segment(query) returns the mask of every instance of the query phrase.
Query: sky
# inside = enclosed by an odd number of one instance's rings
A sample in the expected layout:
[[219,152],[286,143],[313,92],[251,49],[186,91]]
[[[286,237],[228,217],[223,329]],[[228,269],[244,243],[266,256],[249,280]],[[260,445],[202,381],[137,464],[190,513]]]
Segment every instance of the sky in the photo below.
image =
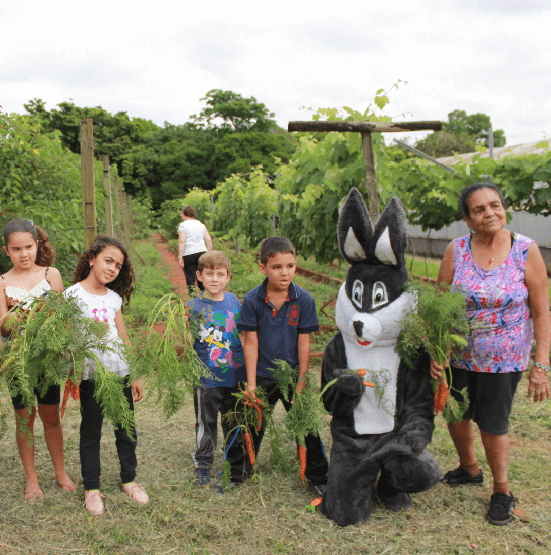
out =
[[[311,109],[348,106],[363,112],[371,103],[379,88],[389,92],[390,103],[382,112],[397,121],[447,120],[447,114],[456,109],[489,115],[494,129],[504,129],[508,145],[551,138],[551,2],[544,0],[412,0],[312,2],[308,0],[176,2],[169,0],[146,2],[124,0],[85,2],[61,0],[1,0],[0,5],[0,104],[6,113],[25,113],[24,102],[40,97],[51,111],[60,102],[71,101],[80,106],[100,106],[112,113],[126,111],[129,116],[149,119],[161,126],[166,122],[180,126],[205,106],[200,100],[211,89],[230,90],[264,103],[284,129],[290,120],[311,120]],[[427,133],[411,133],[413,142]],[[398,135],[386,136],[387,143]]]

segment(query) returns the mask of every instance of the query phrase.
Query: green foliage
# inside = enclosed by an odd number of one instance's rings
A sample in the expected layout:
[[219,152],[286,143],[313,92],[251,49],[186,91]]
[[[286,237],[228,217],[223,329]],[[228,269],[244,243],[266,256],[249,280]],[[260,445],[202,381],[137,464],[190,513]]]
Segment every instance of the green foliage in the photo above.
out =
[[[324,423],[321,415],[328,414],[325,410],[320,392],[313,382],[308,380],[306,386],[301,393],[297,393],[296,387],[298,376],[298,369],[293,369],[285,361],[275,360],[274,376],[279,390],[287,401],[293,401],[293,405],[287,414],[284,420],[285,427],[292,438],[305,448],[304,438],[308,435],[317,436]],[[289,396],[290,391],[292,395],[290,400]]]
[[288,161],[294,149],[293,141],[286,132],[278,127],[267,108],[253,97],[245,98],[231,91],[212,90],[202,99],[207,104],[199,116],[192,116],[190,121],[182,125],[165,124],[164,129],[142,118],[130,118],[124,111],[113,115],[100,107],[80,107],[71,102],[62,102],[49,112],[41,99],[32,99],[25,107],[32,120],[45,133],[57,130],[63,146],[75,153],[80,153],[79,135],[81,119],[91,118],[94,123],[94,136],[96,151],[100,154],[108,154],[127,192],[148,197],[156,211],[165,200],[184,194],[195,187],[210,190],[233,173],[246,173],[251,167],[262,164],[270,174],[277,170],[276,157]]
[[[234,430],[240,427],[243,432],[254,430],[257,434],[264,425],[271,419],[272,413],[272,409],[267,400],[267,396],[265,390],[259,386],[255,392],[256,398],[254,402],[251,399],[250,393],[240,387],[240,391],[233,393],[235,400],[234,411],[230,411],[226,416],[230,425],[235,426],[229,433],[233,436]],[[262,416],[259,415],[259,411],[253,405],[257,405],[260,410]]]
[[456,134],[446,131],[434,132],[423,139],[416,141],[415,148],[435,158],[439,158],[456,154],[460,154],[474,152],[477,146],[476,139],[470,135],[466,134]]
[[444,407],[443,418],[450,423],[457,423],[463,420],[463,417],[469,406],[469,400],[467,388],[466,387],[459,391],[460,402],[450,395],[449,394]]
[[[208,128],[215,128],[224,131],[244,132],[253,130],[266,131],[270,129],[270,118],[274,117],[273,113],[269,112],[265,105],[256,101],[255,97],[243,98],[241,94],[213,88],[201,101],[205,101],[206,105],[198,116],[191,117],[199,125],[204,125]],[[216,126],[217,120],[221,120],[220,124]]]
[[260,166],[253,169],[252,173],[245,175],[233,175],[218,186],[215,192],[216,197],[215,208],[215,231],[222,230],[228,239],[243,238],[245,244],[256,247],[263,239],[274,234],[272,217],[278,213],[278,194],[269,184],[267,176],[263,172],[262,166]]
[[463,218],[459,205],[459,195],[462,189],[475,182],[485,182],[491,179],[494,184],[499,187],[509,208],[540,215],[551,215],[551,150],[540,154],[533,154],[517,157],[507,157],[497,160],[479,155],[474,156],[471,165],[461,161],[453,165],[456,175],[452,175],[440,168],[426,161],[416,158],[390,163],[387,168],[392,180],[394,191],[403,201],[410,224],[420,225],[424,231],[431,229],[439,230],[454,221],[458,221]]
[[420,225],[424,232],[430,229],[439,230],[461,217],[459,202],[459,196],[465,182],[435,165],[421,158],[411,158],[398,163],[390,162],[389,167],[389,172],[392,176],[393,193],[400,197],[405,207],[409,222],[414,225]]
[[213,229],[213,214],[211,206],[211,196],[214,192],[193,188],[184,196],[165,201],[161,206],[160,212],[161,216],[158,221],[164,233],[173,238],[178,237],[177,229],[181,221],[180,214],[183,207],[190,205],[195,209],[195,215],[197,219],[203,223],[211,230]]
[[[124,111],[113,115],[100,106],[94,107],[79,107],[71,102],[61,102],[49,112],[45,109],[45,103],[40,99],[36,98],[24,105],[29,114],[39,123],[44,132],[59,131],[63,145],[76,154],[80,154],[80,121],[91,117],[94,124],[94,141],[96,151],[104,155],[108,155],[111,162],[116,164],[120,175],[126,177],[123,167],[124,155],[128,153],[134,145],[141,145],[148,136],[161,129],[150,121],[139,118],[131,119]],[[129,186],[129,190],[134,192],[134,184],[128,180],[124,180]]]
[[[57,258],[55,265],[61,272],[65,280],[69,279],[81,253],[84,249],[84,237],[83,228],[77,222],[82,222],[82,197],[80,157],[71,153],[64,149],[56,133],[45,135],[41,134],[39,126],[27,117],[11,115],[0,114],[0,223],[2,227],[8,221],[15,217],[22,217],[32,220],[46,230],[56,250]],[[100,220],[104,222],[103,211],[103,187],[101,163],[96,168],[96,204]],[[5,256],[1,269],[5,271],[12,265]]]
[[136,244],[136,248],[146,263],[146,267],[141,264],[133,265],[136,277],[135,289],[130,300],[130,306],[124,309],[125,322],[128,328],[137,328],[146,324],[150,316],[152,308],[163,297],[172,291],[172,286],[169,280],[164,275],[159,253],[152,244]]
[[126,431],[129,437],[134,438],[135,418],[124,393],[125,381],[125,377],[116,374],[110,371],[104,365],[96,363],[94,376],[95,384],[94,397],[102,408],[104,418],[110,421],[114,427],[121,427]]
[[[0,223],[1,227],[14,217],[28,218],[45,229],[56,251],[55,267],[59,269],[65,282],[71,281],[74,269],[84,249],[84,239],[82,207],[81,157],[63,148],[60,132],[42,133],[40,125],[30,117],[0,114]],[[97,233],[105,233],[105,207],[102,163],[97,159],[94,164],[97,224]],[[151,204],[146,195],[133,201],[134,228],[138,237],[146,235],[151,221]],[[0,264],[0,270],[5,271],[12,265],[5,255]]]
[[[281,168],[279,177],[275,180],[275,186],[281,197],[279,233],[289,237],[302,256],[307,257],[314,255],[321,262],[330,262],[339,256],[335,234],[340,204],[353,186],[365,191],[366,176],[360,134],[331,132],[315,135],[304,133],[299,134],[299,144],[291,162]],[[380,89],[375,99],[375,106],[371,105],[362,113],[345,106],[341,112],[337,109],[321,109],[313,116],[313,120],[344,121],[390,121],[388,117],[376,114],[388,101],[387,95]],[[389,180],[384,172],[388,159],[381,134],[372,134],[374,156],[378,174],[381,202],[385,203],[390,196]]]
[[[433,133],[416,143],[416,148],[436,158],[475,151],[477,145],[489,146],[489,130],[492,126],[489,116],[479,113],[468,116],[464,110],[455,110],[448,114],[448,122],[443,124],[442,131]],[[494,146],[499,147],[507,144],[503,129],[493,131]]]
[[[465,111],[456,109],[448,114],[448,123],[444,123],[442,127],[444,131],[451,133],[457,136],[462,135],[468,135],[474,138],[478,144],[488,146],[488,140],[489,136],[488,132],[492,127],[490,117],[485,114],[477,113],[478,114],[467,115]],[[504,131],[500,129],[493,131],[494,139],[494,146],[498,147],[506,145],[506,141]]]
[[450,286],[446,288],[443,284],[437,288],[431,285],[420,282],[411,281],[406,286],[406,290],[417,298],[417,306],[409,311],[400,323],[401,333],[396,346],[396,351],[405,362],[412,365],[420,347],[424,347],[435,361],[443,367],[447,364],[450,352],[457,347],[468,345],[465,338],[469,332],[469,326],[464,295]]
[[[402,331],[397,342],[396,351],[405,362],[412,366],[413,360],[417,355],[419,348],[425,347],[432,359],[445,368],[448,364],[450,353],[454,350],[468,345],[467,339],[469,328],[465,299],[462,292],[443,285],[436,287],[420,282],[412,282],[406,285],[406,290],[414,295],[417,300],[417,306],[409,311],[400,323]],[[461,420],[469,404],[467,389],[459,390],[460,403],[448,393],[444,407],[443,416],[449,422],[457,422]],[[452,377],[448,376],[450,392],[453,388]],[[439,382],[432,379],[434,391],[438,388]]]
[[[163,410],[167,418],[176,413],[184,403],[186,392],[192,396],[194,388],[199,385],[202,378],[212,378],[212,374],[199,359],[192,346],[193,328],[188,324],[186,307],[181,299],[173,294],[168,294],[159,301],[151,311],[147,329],[134,341],[135,349],[135,370],[137,376],[146,376],[149,384],[149,396],[155,395],[157,403],[162,402]],[[164,331],[157,331],[154,324],[162,319],[165,323]]]
[[[468,167],[460,166],[461,175],[467,174],[464,178],[464,184],[486,180],[485,176],[489,175],[502,192],[509,207],[515,210],[522,210],[532,213],[546,216],[551,215],[551,151],[547,142],[541,145],[547,144],[547,150],[541,154],[533,154],[516,157],[507,157],[497,160],[486,157],[475,156],[472,164]],[[543,186],[536,185],[539,181]]]
[[146,194],[141,196],[132,198],[132,213],[133,233],[132,240],[139,240],[150,237],[154,214],[152,210],[152,204],[150,196]]
[[387,388],[391,380],[391,372],[387,369],[382,369],[379,371],[374,371],[367,369],[363,379],[373,384],[374,393],[377,401],[378,407],[394,417],[394,413],[395,407],[392,399],[385,395],[387,391]]
[[267,174],[271,176],[275,175],[279,169],[279,160],[289,161],[296,147],[287,133],[270,133],[254,131],[250,131],[246,133],[226,133],[219,137],[214,146],[211,161],[212,178],[219,183],[232,174],[247,174],[253,167],[262,166]]
[[106,341],[108,329],[105,324],[83,316],[78,300],[52,292],[48,297],[34,300],[25,311],[20,304],[12,310],[13,315],[8,325],[11,329],[11,339],[5,346],[0,364],[0,373],[5,375],[12,395],[21,394],[25,405],[33,406],[35,398],[35,387],[43,395],[51,385],[61,385],[70,377],[75,382],[79,382],[85,369],[92,363],[96,369],[89,377],[96,380],[95,396],[102,407],[105,417],[124,428],[131,434],[133,415],[123,394],[123,380],[104,367],[96,353],[112,352],[119,349],[118,345]]

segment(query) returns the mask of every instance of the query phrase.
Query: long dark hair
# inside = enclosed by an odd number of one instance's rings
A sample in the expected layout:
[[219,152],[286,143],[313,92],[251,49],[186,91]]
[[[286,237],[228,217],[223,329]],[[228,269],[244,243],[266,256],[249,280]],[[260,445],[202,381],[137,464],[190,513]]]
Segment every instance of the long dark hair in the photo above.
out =
[[124,261],[121,269],[116,279],[105,286],[117,293],[128,303],[131,295],[134,289],[134,282],[135,278],[132,266],[126,250],[122,243],[113,237],[102,235],[97,235],[93,244],[83,253],[75,270],[73,280],[73,285],[87,278],[90,273],[90,260],[98,255],[108,246],[112,246],[120,250],[124,257]]
[[6,248],[8,248],[9,238],[12,234],[17,232],[26,233],[30,233],[37,244],[37,254],[35,263],[40,266],[47,267],[51,265],[55,259],[55,251],[49,240],[47,233],[43,229],[38,226],[34,226],[29,220],[22,218],[15,218],[6,223],[3,229],[3,237]]

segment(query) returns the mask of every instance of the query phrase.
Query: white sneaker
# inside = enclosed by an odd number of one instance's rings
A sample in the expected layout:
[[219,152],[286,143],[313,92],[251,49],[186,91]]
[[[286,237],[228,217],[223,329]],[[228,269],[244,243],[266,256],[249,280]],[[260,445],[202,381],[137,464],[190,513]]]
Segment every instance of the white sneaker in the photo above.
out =
[[104,513],[104,506],[101,498],[106,498],[97,490],[92,491],[85,491],[85,501],[84,506],[87,510],[91,516],[98,516]]
[[145,505],[149,502],[149,497],[142,486],[135,482],[128,484],[122,484],[123,491],[127,493],[132,500],[137,503]]

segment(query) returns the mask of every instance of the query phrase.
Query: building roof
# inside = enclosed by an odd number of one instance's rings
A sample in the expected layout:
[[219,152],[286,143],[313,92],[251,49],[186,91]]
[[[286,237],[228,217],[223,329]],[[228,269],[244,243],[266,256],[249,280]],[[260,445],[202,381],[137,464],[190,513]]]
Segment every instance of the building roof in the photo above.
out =
[[[532,154],[542,154],[550,149],[551,145],[551,141],[546,140],[494,148],[493,155],[495,160],[508,156],[515,157]],[[489,151],[487,148],[485,152],[477,152],[461,154],[439,158],[437,160],[442,163],[448,165],[453,164],[460,161],[468,163],[472,163],[473,157],[478,155],[482,158],[489,156]]]

